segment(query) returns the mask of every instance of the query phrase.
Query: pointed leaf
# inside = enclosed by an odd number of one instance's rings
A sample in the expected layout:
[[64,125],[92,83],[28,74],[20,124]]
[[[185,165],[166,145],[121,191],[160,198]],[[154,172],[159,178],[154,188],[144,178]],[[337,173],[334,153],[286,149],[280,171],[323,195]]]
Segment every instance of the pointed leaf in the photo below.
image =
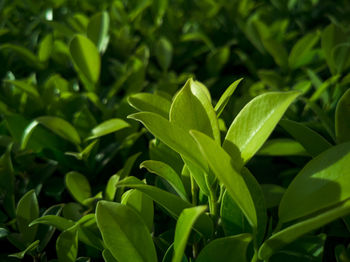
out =
[[196,141],[203,155],[207,161],[210,167],[218,178],[225,186],[227,190],[245,215],[250,224],[255,228],[257,227],[257,216],[253,201],[248,188],[242,176],[236,169],[233,165],[242,165],[238,162],[240,162],[239,156],[233,158],[221,147],[210,138],[204,134],[194,130],[189,131]]
[[39,208],[37,198],[34,190],[30,190],[19,200],[16,211],[16,217],[18,228],[23,240],[28,243],[32,243],[35,239],[36,234],[38,227],[36,226],[29,227],[29,224],[34,220],[39,217]]
[[77,226],[74,226],[62,232],[58,237],[56,243],[56,249],[58,260],[60,262],[75,262],[77,257],[78,249],[78,235]]
[[265,143],[262,147],[258,152],[257,154],[259,155],[278,156],[289,156],[294,155],[305,156],[309,156],[309,155],[301,144],[295,140],[282,138],[278,138],[276,139],[270,139],[267,141]]
[[30,252],[37,248],[39,244],[39,242],[41,241],[37,240],[35,241],[26,247],[26,249],[20,252],[14,254],[10,254],[9,257],[14,257],[19,259],[23,259],[26,253]]
[[11,158],[11,152],[12,146],[10,145],[2,156],[1,155],[0,162],[0,188],[2,204],[6,212],[11,218],[15,218],[15,176]]
[[[170,122],[157,114],[148,112],[135,113],[127,117],[139,121],[157,138],[172,149],[180,154],[190,162],[198,168],[200,167],[204,169],[207,165],[203,160],[195,142],[188,132],[174,123]],[[209,193],[205,179],[202,174],[196,173],[200,175],[194,177],[201,190],[208,195]]]
[[141,163],[140,168],[145,168],[150,172],[159,175],[159,176],[164,178],[172,186],[182,199],[187,200],[188,200],[187,194],[181,179],[177,173],[168,165],[160,161],[150,160],[148,160]]
[[244,79],[242,78],[240,78],[232,83],[225,91],[220,98],[215,107],[215,111],[218,118],[219,117],[225,108],[234,91],[235,91],[240,82]]
[[134,209],[135,211],[139,213],[140,217],[142,218],[150,232],[152,232],[153,222],[154,210],[153,203],[152,199],[145,194],[140,191],[135,189],[131,189],[124,193],[122,197],[121,203],[126,205]]
[[305,61],[312,48],[316,45],[319,40],[319,36],[317,32],[313,32],[306,35],[296,42],[296,43],[293,47],[290,53],[288,60],[290,68],[295,69],[300,67],[301,66],[305,65]]
[[[197,84],[193,84],[193,80],[189,79],[181,90],[177,94],[174,98],[171,106],[170,113],[170,122],[173,123],[182,128],[186,131],[193,130],[197,130],[202,132],[213,138],[218,141],[220,141],[220,137],[216,115],[212,106],[206,95],[203,90],[205,88]],[[211,123],[216,121],[216,126]],[[211,115],[213,116],[211,120]]]
[[189,236],[190,236],[191,230],[199,216],[207,209],[207,206],[195,206],[197,207],[188,208],[184,209],[181,213],[177,221],[176,225],[174,241],[174,252],[172,262],[181,262],[182,260]]
[[156,94],[142,93],[138,93],[132,95],[128,97],[128,102],[131,106],[140,111],[151,112],[156,113],[167,119],[169,118],[169,114],[171,105],[171,102],[165,98]]
[[267,260],[272,254],[286,245],[292,242],[303,235],[309,232],[325,225],[333,221],[334,220],[349,214],[350,212],[350,201],[348,200],[331,209],[312,217],[305,220],[297,223],[286,228],[273,235],[267,240],[262,245],[259,250],[259,259]]
[[223,144],[224,149],[231,154],[233,150],[232,147],[237,146],[241,154],[242,159],[246,162],[257,152],[267,139],[289,106],[300,93],[296,91],[292,91],[290,92],[271,92],[259,96],[250,101],[239,113],[232,123],[228,131]]
[[327,140],[317,133],[311,129],[307,127],[307,126],[297,122],[289,120],[281,120],[279,124],[293,137],[303,146],[310,155],[314,157],[318,155],[332,146]]

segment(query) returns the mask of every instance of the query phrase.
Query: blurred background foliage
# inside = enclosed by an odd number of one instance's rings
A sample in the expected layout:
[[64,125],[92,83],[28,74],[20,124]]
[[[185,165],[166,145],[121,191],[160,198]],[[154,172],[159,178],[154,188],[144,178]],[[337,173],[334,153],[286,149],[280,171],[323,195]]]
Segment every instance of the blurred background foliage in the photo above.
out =
[[[148,159],[148,144],[151,137],[134,122],[126,120],[126,116],[135,111],[127,103],[128,96],[140,92],[152,92],[169,100],[190,76],[208,86],[215,102],[233,81],[243,77],[243,81],[221,117],[229,122],[251,98],[267,91],[296,89],[303,92],[305,98],[288,111],[288,118],[305,123],[334,143],[334,113],[337,102],[350,84],[350,2],[346,0],[322,1],[318,0],[134,0],[2,0],[0,4],[0,114],[0,148],[3,155],[0,161],[2,199],[11,194],[10,204],[0,207],[0,224],[7,233],[0,234],[2,247],[9,245],[4,239],[15,226],[15,204],[29,190],[34,189],[40,200],[41,213],[53,204],[72,201],[62,176],[72,170],[83,173],[93,186],[92,196],[104,190],[107,180],[118,171],[127,170],[141,177],[145,174],[135,168],[143,159]],[[253,159],[250,167],[262,182],[287,185],[297,171],[280,172],[287,166],[297,168],[307,161],[296,157],[281,161],[266,157]],[[272,165],[277,169],[267,179],[263,167]],[[152,141],[153,154],[161,152],[161,145]],[[11,246],[3,255],[19,251]],[[113,129],[107,124],[110,119],[117,121]],[[73,129],[73,135],[63,131]],[[15,247],[23,247],[14,240]],[[278,138],[280,129],[273,134]]]

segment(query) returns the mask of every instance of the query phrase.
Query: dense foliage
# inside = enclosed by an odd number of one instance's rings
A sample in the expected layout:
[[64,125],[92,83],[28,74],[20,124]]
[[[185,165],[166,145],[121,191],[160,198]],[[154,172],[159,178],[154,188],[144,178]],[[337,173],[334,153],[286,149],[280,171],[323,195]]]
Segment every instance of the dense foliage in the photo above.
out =
[[95,261],[118,262],[195,261],[201,262],[222,261],[350,261],[350,70],[350,2],[346,0],[329,1],[313,0],[161,0],[65,1],[5,0],[0,3],[0,77],[2,81],[0,91],[0,261]]

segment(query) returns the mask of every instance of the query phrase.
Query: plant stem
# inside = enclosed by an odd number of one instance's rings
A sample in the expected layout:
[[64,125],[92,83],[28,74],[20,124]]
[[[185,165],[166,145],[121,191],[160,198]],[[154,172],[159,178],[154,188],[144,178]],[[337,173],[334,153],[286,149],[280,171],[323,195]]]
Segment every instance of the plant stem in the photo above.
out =
[[191,185],[192,202],[192,203],[195,207],[197,204],[197,188],[196,183],[192,175],[190,175]]

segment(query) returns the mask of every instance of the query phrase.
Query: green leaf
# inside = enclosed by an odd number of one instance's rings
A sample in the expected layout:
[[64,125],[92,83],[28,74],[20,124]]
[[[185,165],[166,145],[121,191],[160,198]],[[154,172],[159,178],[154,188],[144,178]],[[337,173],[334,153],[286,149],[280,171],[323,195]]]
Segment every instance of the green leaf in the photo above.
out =
[[264,194],[264,197],[266,201],[266,206],[267,208],[271,208],[275,207],[279,205],[282,198],[285,192],[285,188],[282,187],[277,185],[271,184],[262,184],[261,187]]
[[163,97],[156,94],[142,93],[138,93],[132,95],[128,97],[128,102],[131,106],[140,111],[151,112],[156,113],[167,119],[169,118],[169,114],[171,105],[171,102],[167,99]]
[[5,228],[2,228],[1,226],[0,231],[0,239],[2,239],[9,235],[10,232]]
[[206,61],[206,67],[209,74],[214,76],[218,75],[228,61],[230,57],[230,47],[228,46],[224,46],[224,47],[213,50],[212,52],[208,54]]
[[152,232],[153,222],[154,211],[153,202],[151,198],[150,198],[145,194],[135,189],[131,189],[124,193],[122,197],[121,203],[133,208],[134,210],[138,212],[141,218],[142,218],[150,232]]
[[252,232],[252,229],[244,214],[236,203],[229,194],[226,189],[223,195],[220,211],[220,214],[222,226],[226,236],[234,235],[248,232]]
[[350,165],[350,142],[333,147],[329,149],[313,159],[301,170],[288,187],[281,201],[279,209],[279,217],[282,222],[287,222],[308,215],[325,208],[328,208],[350,197],[350,182],[348,177]]
[[224,149],[232,155],[237,146],[241,153],[241,157],[245,163],[259,150],[271,133],[289,106],[300,93],[296,91],[292,91],[288,92],[272,92],[263,94],[253,99],[241,110],[232,123],[228,131],[223,144]]
[[114,201],[115,196],[117,188],[116,187],[116,186],[120,179],[120,176],[117,174],[115,174],[111,176],[108,181],[107,184],[105,191],[105,199],[109,201]]
[[347,37],[345,33],[344,33],[342,29],[334,24],[330,24],[330,25],[326,27],[322,33],[321,42],[321,46],[323,51],[329,68],[332,74],[336,74],[336,64],[334,64],[334,61],[332,53],[334,49],[334,47],[341,43],[343,43],[347,41]]
[[[56,229],[52,226],[41,224],[43,225],[39,225],[38,230],[36,235],[36,239],[40,240],[40,243],[38,247],[38,252],[42,252],[50,241]],[[54,215],[59,216],[62,210],[63,205],[62,204],[58,204],[50,207],[43,213],[43,216],[51,214]],[[28,225],[31,226],[32,222]]]
[[35,54],[30,50],[24,47],[23,47],[16,45],[7,43],[0,46],[0,50],[4,49],[8,49],[14,52],[20,56],[29,66],[33,66],[37,68],[38,69],[43,69],[43,65],[39,60]]
[[16,80],[6,80],[3,82],[11,84],[18,88],[22,91],[24,92],[33,98],[38,99],[40,98],[40,95],[36,87],[31,84],[28,83],[24,81]]
[[310,58],[308,56],[314,46],[318,43],[319,39],[319,35],[317,32],[313,32],[306,35],[297,41],[293,47],[288,58],[289,66],[291,69],[295,69],[300,67],[304,65],[309,62]]
[[63,231],[73,226],[74,224],[74,222],[65,218],[55,215],[47,215],[40,217],[32,221],[29,225],[31,227],[38,224],[43,224],[53,226],[60,230],[61,231]]
[[38,57],[41,62],[45,62],[50,58],[53,48],[54,43],[53,40],[53,35],[51,34],[47,34],[42,40],[39,45],[38,56]]
[[[206,167],[207,165],[203,160],[195,142],[188,132],[174,123],[169,121],[162,117],[157,114],[149,112],[142,112],[130,115],[127,117],[139,121],[157,138],[172,149],[180,154],[190,162],[199,167]],[[202,174],[194,176],[199,173],[193,173],[194,177],[201,190],[208,195],[209,193],[205,179]]]
[[[81,143],[80,137],[77,131],[76,130],[70,123],[63,119],[57,117],[49,116],[41,116],[43,117],[39,117],[34,120],[35,121],[43,125],[54,133],[63,138],[77,145]],[[31,135],[33,131],[31,130],[26,130],[23,136],[22,141],[29,141],[27,140],[30,138],[26,137]],[[37,125],[31,124],[29,124],[28,127],[30,129],[34,128]]]
[[184,209],[181,213],[177,221],[175,230],[174,245],[174,252],[172,262],[181,262],[182,260],[187,243],[189,237],[191,232],[191,230],[194,225],[196,221],[200,216],[200,215],[204,213],[207,208],[207,206],[195,206],[197,207],[188,208]]
[[38,240],[35,241],[26,247],[26,249],[20,252],[8,255],[10,256],[8,257],[15,257],[13,258],[23,259],[25,255],[26,254],[34,250],[38,247],[40,241]]
[[309,232],[325,225],[333,221],[334,220],[349,214],[350,212],[350,201],[348,200],[335,207],[308,219],[297,223],[286,228],[273,235],[267,240],[262,245],[259,250],[259,259],[267,260],[272,254],[286,245],[292,242],[308,232]]
[[317,133],[311,129],[307,127],[307,126],[297,122],[289,120],[282,120],[278,123],[295,139],[301,144],[310,155],[314,157],[318,155],[332,146],[327,140]]
[[76,35],[72,40],[69,47],[70,53],[74,63],[80,72],[89,80],[93,83],[97,83],[100,73],[100,57],[97,49],[93,42],[84,36],[82,35]]
[[102,123],[95,127],[91,130],[91,135],[86,139],[93,139],[116,132],[125,128],[130,127],[129,123],[121,119],[115,118],[114,119],[110,119]]
[[103,52],[106,48],[108,43],[108,37],[109,21],[109,17],[108,13],[104,11],[105,12],[100,12],[91,17],[87,29],[87,35],[89,38],[95,45],[99,51],[99,52]]
[[194,130],[200,131],[215,139],[216,141],[220,142],[220,134],[218,126],[218,121],[214,110],[208,97],[208,93],[207,88],[200,84],[196,84],[192,79],[189,79],[181,90],[177,94],[174,98],[171,106],[170,113],[170,122],[175,124],[184,129],[185,131]]
[[257,216],[253,201],[251,195],[242,175],[239,173],[233,165],[233,163],[240,162],[239,156],[236,155],[232,157],[219,145],[206,135],[201,133],[193,130],[189,131],[196,141],[203,155],[208,163],[210,167],[221,182],[225,185],[226,189],[245,215],[250,224],[253,228],[257,228]]
[[231,97],[233,93],[236,89],[239,84],[243,79],[244,78],[240,78],[232,83],[225,91],[220,98],[215,107],[215,111],[217,116],[218,119],[219,117],[225,108]]
[[[183,200],[174,194],[168,192],[164,190],[157,188],[157,187],[144,184],[143,182],[134,177],[128,177],[118,183],[118,186],[123,186],[132,188],[137,189],[142,192],[149,196],[154,201],[165,209],[171,216],[177,220],[181,212],[186,208],[194,207],[188,202]],[[212,235],[213,231],[213,225],[211,220],[207,215],[202,215],[197,222],[194,227],[196,231],[208,237]]]
[[30,190],[19,200],[16,211],[16,217],[18,229],[22,236],[22,239],[28,244],[34,242],[35,238],[37,232],[38,226],[29,227],[29,224],[34,220],[39,217],[39,208],[37,198],[34,190]]
[[281,139],[271,139],[265,142],[265,143],[262,147],[258,152],[257,154],[259,155],[278,156],[290,156],[292,155],[307,156],[309,155],[301,144],[295,140],[289,139],[279,138]]
[[173,54],[173,49],[172,45],[170,41],[164,37],[162,37],[157,41],[155,49],[155,53],[158,63],[162,69],[163,71],[167,71],[171,63]]
[[15,176],[11,158],[11,153],[12,145],[10,144],[4,154],[1,156],[0,161],[0,188],[2,204],[7,214],[12,218],[14,218],[16,213],[15,208]]
[[145,223],[137,213],[131,208],[121,204],[102,200],[97,203],[96,214],[97,223],[102,235],[105,245],[112,254],[118,261],[133,262],[143,261],[154,262],[158,261],[155,248],[150,234]]
[[102,253],[103,258],[105,262],[118,262],[113,256],[111,252],[107,249],[104,249]]
[[60,234],[57,239],[56,244],[56,249],[58,260],[60,262],[75,262],[77,257],[78,251],[78,235],[77,226],[74,226],[68,229],[67,229]]
[[249,243],[252,241],[252,236],[249,234],[242,234],[240,235],[230,236],[222,238],[218,238],[212,241],[204,247],[197,257],[196,262],[227,262],[229,258],[234,258],[234,262],[247,262],[247,254],[246,254]]
[[31,226],[38,224],[44,224],[53,226],[62,231],[66,230],[72,227],[76,224],[79,224],[78,230],[78,234],[79,240],[86,244],[99,250],[103,250],[103,244],[98,234],[98,228],[97,228],[94,214],[90,214],[82,217],[79,221],[75,223],[74,221],[61,217],[54,215],[47,215],[39,218],[33,221],[30,225]]
[[145,168],[151,173],[153,173],[159,176],[164,178],[175,190],[182,199],[187,200],[188,200],[188,197],[181,179],[177,173],[168,165],[160,161],[150,160],[148,160],[141,163],[140,168]]
[[80,203],[83,204],[85,200],[91,197],[91,190],[89,182],[87,178],[83,175],[77,172],[73,171],[70,172],[65,175],[65,180],[66,186],[70,193],[73,197],[76,200]]
[[342,143],[346,142],[350,140],[350,89],[348,89],[343,95],[339,101],[336,108],[335,119],[335,130],[337,143]]
[[262,42],[265,48],[272,57],[273,57],[276,64],[283,68],[286,68],[288,64],[288,55],[287,51],[283,45],[275,40],[271,38],[269,39],[262,39]]

